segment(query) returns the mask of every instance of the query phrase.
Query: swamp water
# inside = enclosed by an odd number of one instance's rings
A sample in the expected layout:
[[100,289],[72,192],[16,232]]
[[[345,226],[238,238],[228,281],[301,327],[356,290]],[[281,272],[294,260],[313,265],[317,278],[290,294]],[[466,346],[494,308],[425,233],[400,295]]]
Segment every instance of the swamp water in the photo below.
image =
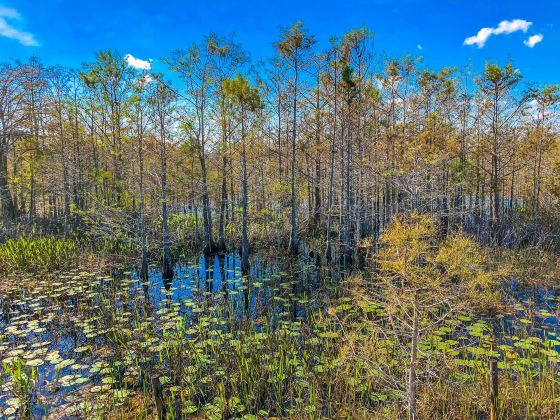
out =
[[[111,276],[75,271],[44,277],[9,277],[0,282],[0,359],[4,367],[0,387],[0,418],[14,418],[25,412],[35,418],[103,418],[109,412],[125,415],[144,397],[151,398],[151,381],[155,373],[168,397],[180,399],[181,415],[224,411],[210,396],[218,393],[215,384],[228,375],[237,374],[235,391],[243,401],[252,401],[254,406],[232,405],[230,413],[258,412],[261,417],[268,417],[256,390],[262,389],[261,376],[267,376],[265,386],[272,397],[276,396],[283,415],[290,415],[290,401],[286,402],[286,378],[290,373],[295,379],[293,404],[304,404],[298,396],[311,393],[309,375],[327,375],[328,366],[339,345],[337,325],[325,322],[322,315],[328,312],[351,318],[358,313],[348,298],[335,299],[338,277],[300,259],[287,264],[260,257],[253,259],[250,274],[241,276],[238,254],[224,256],[204,257],[175,267],[175,279],[163,281],[158,270],[150,270],[148,284],[142,283],[134,272],[115,272]],[[556,292],[548,289],[524,289],[512,281],[507,292],[510,311],[489,321],[469,314],[457,314],[421,342],[423,355],[446,354],[464,366],[463,374],[479,374],[489,357],[498,357],[500,369],[517,381],[552,370],[557,380],[556,367],[560,361],[558,335],[559,317]],[[383,402],[390,395],[375,391],[375,400]],[[279,338],[270,332],[278,330],[286,332]],[[308,405],[309,414],[317,408]],[[183,401],[183,393],[192,396]]]
[[[297,328],[310,319],[313,313],[326,310],[332,285],[326,284],[317,268],[303,260],[294,261],[288,266],[259,257],[253,259],[249,275],[243,276],[240,270],[240,260],[237,253],[219,256],[202,257],[188,264],[176,264],[173,280],[162,280],[160,270],[150,269],[148,283],[141,282],[135,272],[114,272],[110,277],[75,270],[46,277],[9,277],[0,287],[0,361],[7,367],[4,372],[0,396],[0,418],[13,417],[21,411],[26,398],[32,417],[52,416],[57,417],[96,411],[99,407],[114,408],[123,404],[132,390],[141,387],[143,370],[149,370],[153,359],[162,359],[161,353],[170,351],[166,344],[173,340],[196,339],[204,328],[205,339],[215,333],[223,334],[242,324],[248,324],[256,332],[273,329],[282,324]],[[172,379],[165,376],[159,379],[163,384]]]

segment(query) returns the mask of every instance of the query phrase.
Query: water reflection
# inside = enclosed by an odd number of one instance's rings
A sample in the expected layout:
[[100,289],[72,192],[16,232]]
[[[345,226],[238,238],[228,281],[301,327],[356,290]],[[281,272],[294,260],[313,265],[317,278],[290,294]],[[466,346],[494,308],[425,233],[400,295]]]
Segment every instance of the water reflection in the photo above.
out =
[[[189,315],[190,302],[195,302],[202,307],[207,309],[219,307],[230,317],[237,319],[245,318],[255,320],[263,316],[271,317],[272,323],[283,317],[293,320],[306,318],[311,311],[326,305],[330,286],[323,281],[321,270],[310,260],[299,259],[295,260],[285,260],[281,263],[256,256],[251,262],[250,269],[247,275],[242,274],[239,254],[232,253],[210,256],[201,255],[198,259],[187,264],[176,264],[174,279],[163,279],[159,270],[155,268],[149,270],[148,283],[141,283],[137,272],[131,274],[135,282],[132,286],[131,293],[135,293],[140,286],[147,301],[156,309],[164,305],[179,304],[181,315]],[[336,277],[331,275],[329,285],[336,285]]]

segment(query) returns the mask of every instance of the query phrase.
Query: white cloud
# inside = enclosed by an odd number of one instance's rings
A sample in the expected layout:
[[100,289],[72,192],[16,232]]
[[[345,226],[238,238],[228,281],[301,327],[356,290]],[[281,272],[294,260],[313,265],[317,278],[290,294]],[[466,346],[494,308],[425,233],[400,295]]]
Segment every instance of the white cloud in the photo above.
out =
[[477,35],[472,36],[465,39],[463,43],[463,45],[472,45],[476,44],[478,48],[482,48],[485,44],[488,38],[492,35],[493,31],[493,28],[489,28],[485,27],[485,28],[480,29]]
[[527,40],[526,40],[523,42],[527,47],[532,48],[543,40],[544,36],[541,34],[538,34],[530,36]]
[[529,28],[533,23],[522,19],[514,19],[513,21],[509,21],[505,20],[499,23],[498,27],[492,32],[496,35],[503,34],[509,34],[518,31],[523,31],[525,34]]
[[35,39],[33,34],[28,32],[24,32],[17,29],[8,22],[8,20],[20,20],[21,17],[18,11],[14,9],[5,7],[0,7],[0,36],[1,36],[19,41],[21,45],[28,46],[38,46],[39,44]]
[[496,28],[488,27],[481,28],[476,35],[468,37],[464,40],[463,45],[475,45],[479,48],[483,47],[490,36],[493,35],[510,34],[519,31],[526,33],[529,28],[533,23],[522,19],[515,19],[511,21],[505,20],[499,23]]
[[418,44],[417,47],[418,50],[422,50],[423,48],[421,44]]
[[150,70],[151,68],[151,64],[152,60],[151,59],[147,60],[143,60],[138,58],[136,58],[130,54],[126,54],[124,58],[129,66],[137,69],[144,70]]

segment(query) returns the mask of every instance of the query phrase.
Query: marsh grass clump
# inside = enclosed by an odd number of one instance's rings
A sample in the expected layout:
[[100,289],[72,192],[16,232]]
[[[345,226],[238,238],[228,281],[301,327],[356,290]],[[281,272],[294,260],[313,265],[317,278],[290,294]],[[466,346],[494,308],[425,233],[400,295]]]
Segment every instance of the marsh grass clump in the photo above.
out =
[[60,239],[53,237],[27,238],[23,236],[15,240],[10,239],[0,245],[0,270],[4,272],[44,272],[62,269],[66,267],[76,255],[78,247],[75,241],[66,239]]
[[0,385],[3,390],[11,389],[12,397],[5,402],[5,406],[0,408],[0,413],[3,416],[9,416],[14,414],[23,419],[32,417],[33,403],[36,396],[35,393],[38,377],[36,367],[31,366],[19,357],[15,357],[2,363],[2,370],[4,375],[0,377]]

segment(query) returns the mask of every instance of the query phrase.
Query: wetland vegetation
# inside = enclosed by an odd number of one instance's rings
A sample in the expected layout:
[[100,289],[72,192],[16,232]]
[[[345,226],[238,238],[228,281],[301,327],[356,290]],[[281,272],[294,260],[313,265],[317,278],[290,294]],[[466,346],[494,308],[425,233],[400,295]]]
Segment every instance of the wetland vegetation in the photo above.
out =
[[526,84],[512,63],[489,64],[477,75],[467,68],[430,70],[417,57],[390,58],[374,54],[373,35],[367,28],[352,30],[322,47],[300,22],[280,32],[274,56],[255,65],[235,39],[212,34],[184,49],[173,50],[161,62],[167,73],[152,72],[152,63],[110,50],[101,51],[79,69],[43,65],[37,57],[0,65],[0,418],[27,418],[310,419],[321,418],[394,419],[560,418],[560,301],[558,277],[560,270],[560,153],[557,86]]

